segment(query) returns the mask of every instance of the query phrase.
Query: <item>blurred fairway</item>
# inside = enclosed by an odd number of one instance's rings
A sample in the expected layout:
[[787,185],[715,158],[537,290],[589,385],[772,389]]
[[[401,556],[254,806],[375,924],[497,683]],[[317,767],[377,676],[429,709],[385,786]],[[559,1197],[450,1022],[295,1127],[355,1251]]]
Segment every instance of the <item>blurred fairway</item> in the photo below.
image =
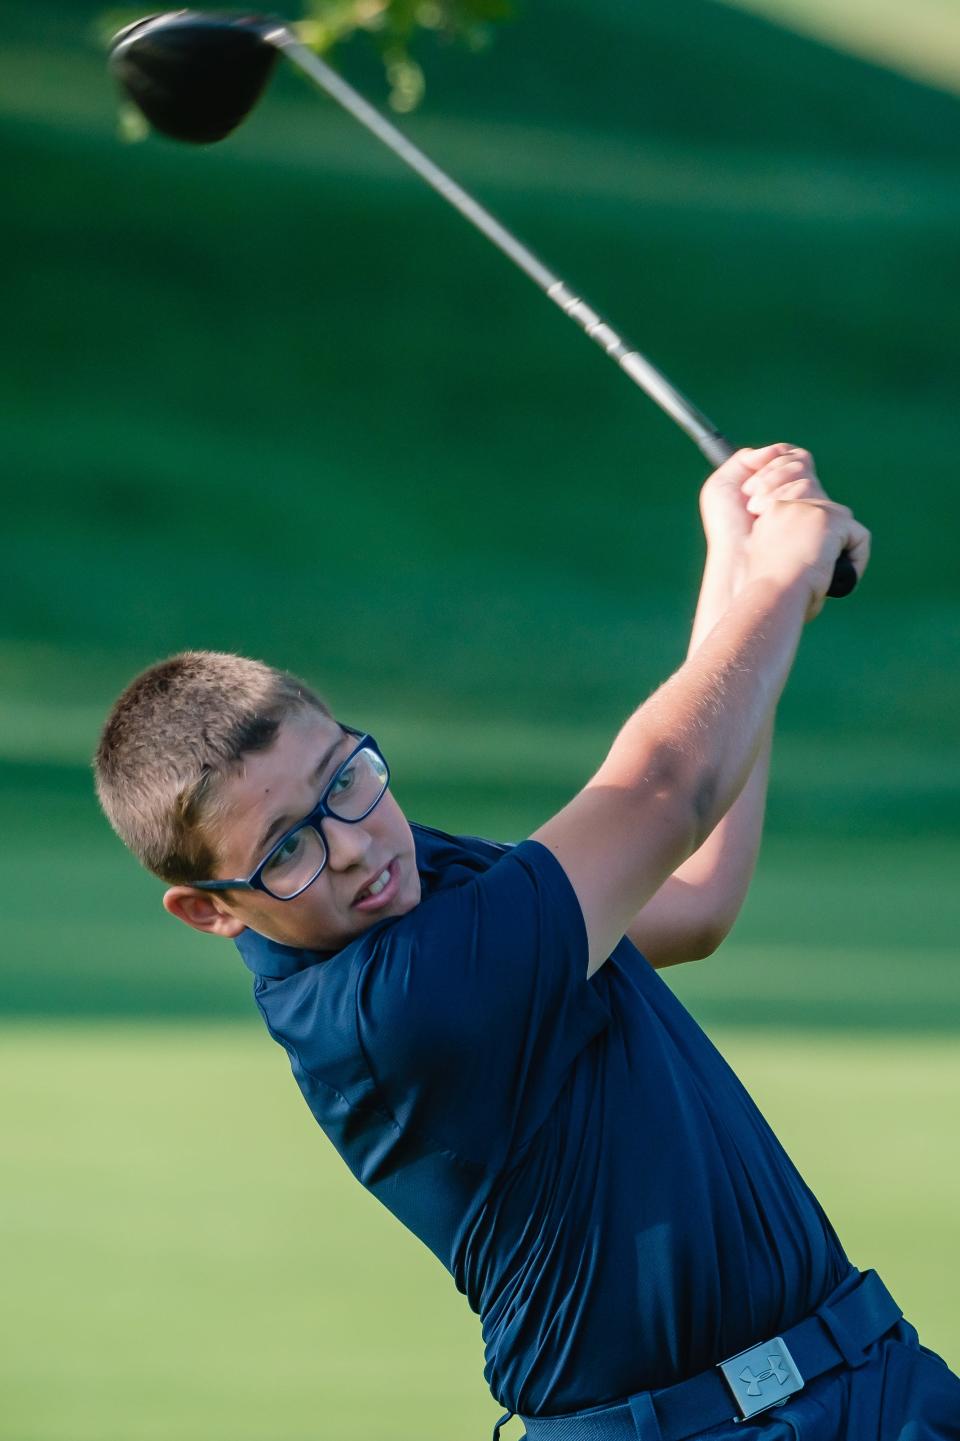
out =
[[897,0],[824,0],[730,0],[735,4],[795,27],[801,33],[810,34],[919,79],[940,85],[954,93],[960,92],[960,47],[951,42],[956,22],[955,0],[916,0],[908,7]]
[[[453,1441],[487,1435],[497,1412],[483,1385],[480,1328],[434,1258],[355,1183],[299,1101],[283,1054],[241,1027],[32,1027],[2,1035],[0,1083],[17,1087],[17,1115],[6,1137],[3,1220],[6,1291],[18,1300],[0,1355],[4,1435],[25,1441],[293,1441]],[[960,1168],[943,1147],[943,1109],[960,1105],[960,1074],[949,1042],[732,1032],[721,1035],[720,1046],[751,1087],[830,1214],[853,1261],[877,1267],[929,1346],[960,1363],[953,1294],[943,1283],[960,1203]]]
[[[3,1207],[4,1285],[18,1299],[0,1350],[4,1434],[20,1441],[200,1441],[298,1441],[307,1436],[342,1441],[438,1441],[486,1435],[497,1413],[483,1386],[479,1327],[433,1257],[355,1184],[299,1102],[283,1054],[241,1026],[27,1027],[2,1035],[0,1085],[17,1088],[17,1122],[7,1128]],[[942,1110],[960,1105],[960,1076],[951,1046],[943,1040],[816,1038],[801,1041],[733,1031],[720,1040],[825,1204],[853,1260],[877,1267],[930,1346],[960,1363],[953,1292],[943,1284],[960,1206],[960,1168],[943,1150]]]
[[[252,1010],[248,974],[235,957],[163,917],[157,883],[137,871],[95,812],[87,761],[107,705],[138,667],[187,645],[255,653],[305,672],[349,722],[370,727],[391,757],[399,800],[414,819],[511,840],[528,833],[589,775],[624,716],[682,657],[701,555],[695,499],[703,468],[690,444],[491,249],[293,75],[282,72],[258,116],[220,149],[120,145],[90,0],[5,0],[0,68],[5,345],[0,349],[4,564],[0,571],[0,812],[5,844],[0,1069],[4,1106],[2,1441],[206,1438],[465,1441],[489,1424],[477,1324],[434,1261],[355,1185],[323,1142]],[[875,530],[875,561],[862,592],[811,627],[781,712],[765,851],[741,925],[718,956],[669,978],[731,1056],[825,1204],[856,1262],[878,1266],[931,1345],[960,1365],[955,1309],[960,897],[960,582],[957,563],[960,103],[955,96],[764,21],[750,7],[862,35],[861,0],[800,10],[791,0],[676,0],[668,6],[528,0],[485,56],[427,49],[428,101],[402,125],[656,360],[739,442],[792,438],[814,449],[826,480]],[[883,4],[883,46],[944,86],[960,17],[927,0],[915,9]],[[376,60],[358,49],[342,65],[373,98],[383,93]]]

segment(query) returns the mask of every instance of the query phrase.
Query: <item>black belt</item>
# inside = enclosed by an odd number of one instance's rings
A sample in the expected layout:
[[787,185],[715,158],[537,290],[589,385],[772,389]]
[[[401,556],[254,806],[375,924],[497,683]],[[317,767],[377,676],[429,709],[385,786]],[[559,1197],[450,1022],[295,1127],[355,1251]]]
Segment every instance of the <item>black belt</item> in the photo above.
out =
[[[900,1319],[903,1313],[873,1270],[862,1273],[854,1288],[834,1301],[830,1297],[811,1315],[781,1335],[748,1348],[711,1369],[672,1386],[639,1393],[620,1403],[561,1416],[522,1418],[529,1441],[635,1441],[658,1437],[663,1441],[682,1441],[725,1421],[746,1419],[781,1403],[808,1382],[841,1365],[858,1366],[866,1360],[865,1351]],[[498,1441],[501,1426],[511,1417],[509,1412],[495,1427],[493,1441]]]

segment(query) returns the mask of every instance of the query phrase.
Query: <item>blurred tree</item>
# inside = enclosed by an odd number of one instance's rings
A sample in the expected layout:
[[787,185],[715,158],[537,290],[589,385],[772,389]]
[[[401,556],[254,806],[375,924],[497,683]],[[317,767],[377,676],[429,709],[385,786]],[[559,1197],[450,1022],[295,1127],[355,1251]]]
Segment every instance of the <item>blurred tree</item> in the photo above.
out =
[[[494,25],[512,18],[513,0],[299,0],[304,17],[293,22],[298,35],[312,50],[325,54],[358,36],[372,40],[382,58],[388,87],[389,104],[395,111],[410,112],[419,104],[425,89],[424,71],[413,53],[418,38],[425,32],[478,51],[489,45]],[[106,44],[118,29],[142,16],[144,10],[110,9],[101,16],[98,30]],[[129,138],[136,138],[138,127],[136,120],[123,126]]]
[[322,53],[361,32],[372,36],[382,57],[389,86],[389,102],[395,110],[405,112],[416,108],[424,92],[424,73],[412,52],[418,33],[428,31],[478,51],[490,43],[493,24],[510,18],[512,7],[510,0],[306,0],[307,18],[298,25],[298,31],[306,43]]

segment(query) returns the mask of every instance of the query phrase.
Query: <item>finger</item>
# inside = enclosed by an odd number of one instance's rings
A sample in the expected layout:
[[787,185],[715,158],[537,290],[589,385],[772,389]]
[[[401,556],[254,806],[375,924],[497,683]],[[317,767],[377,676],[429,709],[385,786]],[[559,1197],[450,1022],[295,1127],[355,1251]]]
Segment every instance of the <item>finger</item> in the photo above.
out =
[[798,495],[783,497],[778,495],[773,498],[764,509],[769,509],[781,504],[810,506],[834,513],[848,520],[852,520],[852,513],[849,508],[832,501],[828,497]]
[[720,465],[707,479],[706,486],[712,489],[729,486],[740,487],[746,478],[753,473],[752,460],[755,452],[749,448],[741,448]]
[[771,459],[757,472],[745,479],[743,486],[745,493],[750,493],[776,482],[786,473],[799,475],[806,474],[817,481],[816,471],[811,458],[807,452],[793,448],[788,451]]
[[736,453],[736,457],[750,474],[757,472],[777,458],[785,456],[796,449],[790,443],[778,442],[761,447],[752,449],[746,448]]
[[872,537],[870,531],[858,522],[852,521],[847,539],[844,547],[860,579],[869,564],[872,546]]
[[759,515],[776,503],[782,501],[805,501],[823,503],[828,506],[835,505],[825,494],[816,479],[806,475],[794,476],[791,472],[783,478],[750,495],[745,508],[753,515]]
[[[731,491],[741,492],[745,482],[753,475],[756,468],[762,466],[777,456],[785,454],[793,448],[785,443],[776,443],[759,449],[741,448],[720,465],[705,481],[702,491],[702,501],[720,492]],[[743,492],[737,496],[743,504]]]
[[744,493],[748,495],[762,493],[780,484],[786,479],[800,476],[808,473],[808,468],[800,461],[785,456],[771,461],[758,472],[748,477],[743,484]]

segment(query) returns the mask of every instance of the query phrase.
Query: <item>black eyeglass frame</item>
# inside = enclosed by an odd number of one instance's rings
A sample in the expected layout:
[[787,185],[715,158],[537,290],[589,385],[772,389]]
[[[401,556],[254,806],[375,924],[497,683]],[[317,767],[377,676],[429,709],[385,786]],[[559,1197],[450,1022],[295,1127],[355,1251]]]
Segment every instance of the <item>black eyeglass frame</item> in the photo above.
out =
[[[355,824],[364,820],[379,804],[389,787],[390,779],[390,766],[373,736],[339,722],[343,733],[358,737],[358,743],[339,766],[323,790],[315,807],[279,838],[248,878],[240,878],[189,882],[192,888],[207,891],[219,891],[239,889],[258,890],[279,901],[287,901],[295,899],[314,883],[327,865],[329,853],[320,822],[327,817],[343,824]],[[324,858],[320,866],[305,884],[290,896],[277,896],[262,879],[262,873],[280,849],[301,830],[311,826],[316,830],[323,844]],[[363,749],[371,749],[381,761],[386,772],[386,780],[376,800],[359,816],[347,819],[333,811],[326,801],[341,774]]]

